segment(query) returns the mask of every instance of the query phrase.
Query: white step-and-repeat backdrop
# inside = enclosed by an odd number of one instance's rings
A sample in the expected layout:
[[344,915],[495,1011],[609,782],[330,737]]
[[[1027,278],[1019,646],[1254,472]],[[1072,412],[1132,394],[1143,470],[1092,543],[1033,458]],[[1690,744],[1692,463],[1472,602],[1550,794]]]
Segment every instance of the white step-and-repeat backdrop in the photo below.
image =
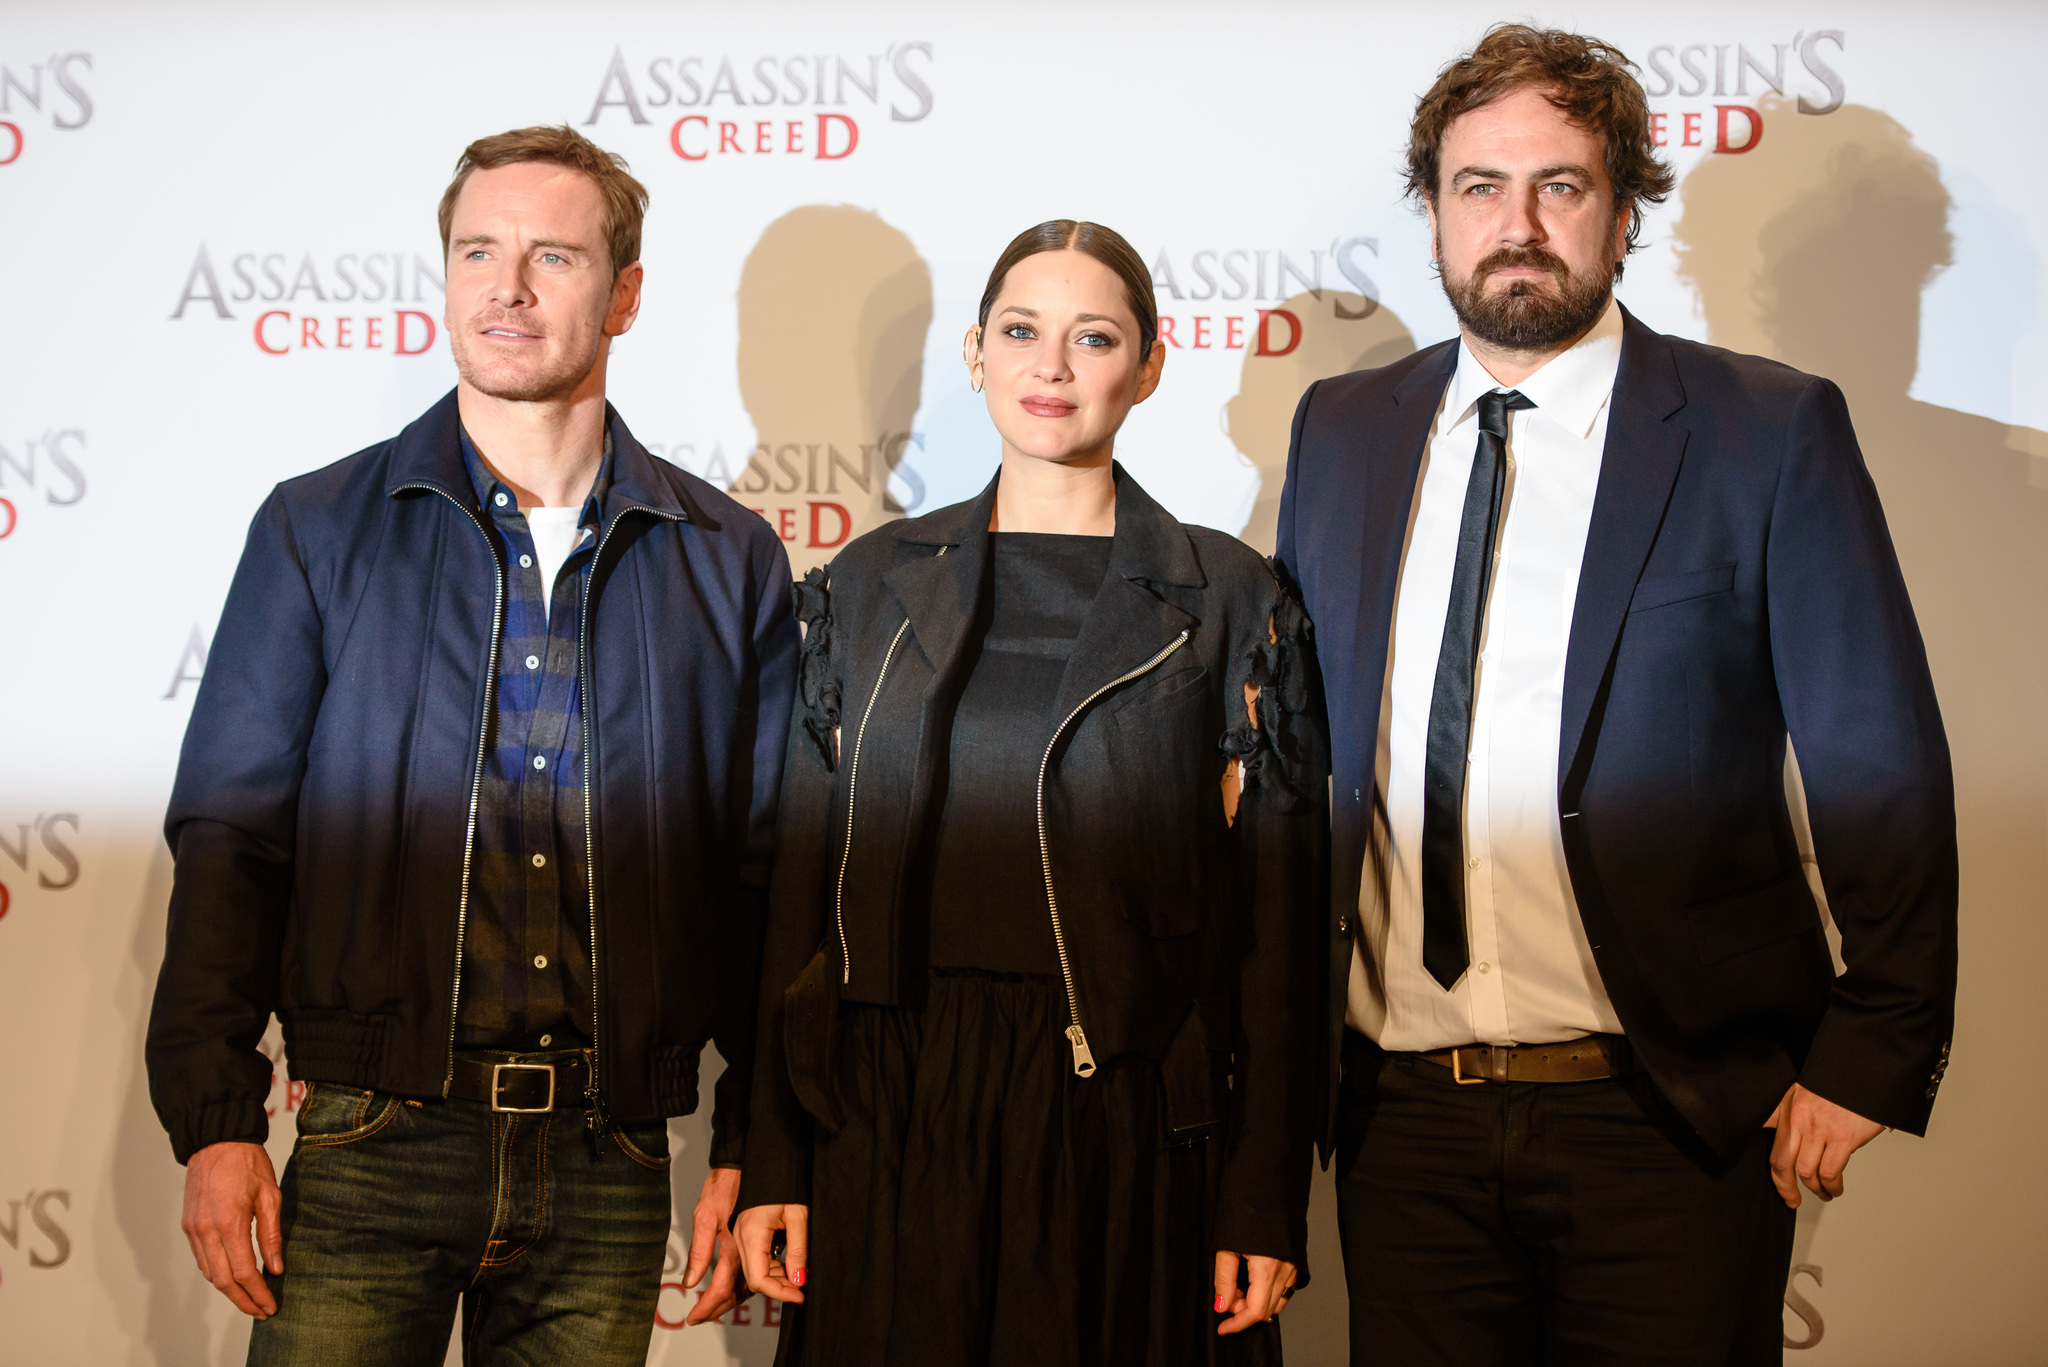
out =
[[[959,5],[150,5],[8,3],[0,12],[0,1112],[0,1360],[33,1363],[239,1363],[247,1326],[195,1271],[178,1227],[181,1177],[148,1105],[140,1053],[171,873],[159,826],[181,735],[249,516],[269,486],[391,434],[451,386],[434,209],[457,152],[482,133],[566,120],[625,156],[650,189],[644,314],[616,351],[614,401],[652,450],[734,490],[780,531],[799,570],[881,519],[967,497],[993,471],[997,442],[957,360],[989,263],[1015,231],[1053,215],[1111,223],[1153,263],[1169,352],[1163,388],[1128,425],[1122,459],[1176,513],[1270,547],[1291,406],[1310,379],[1388,360],[1455,330],[1394,169],[1415,95],[1500,12],[1475,3]],[[1779,358],[1838,380],[1849,394],[1928,638],[1958,766],[1963,866],[1962,996],[1953,1067],[1928,1139],[1883,1137],[1853,1163],[1846,1200],[1803,1211],[1784,1325],[1795,1363],[2048,1362],[2040,1279],[2048,1260],[2047,1092],[2034,1070],[2048,938],[2048,386],[2048,182],[2037,171],[2048,103],[2026,57],[2048,48],[2048,10],[2013,4],[1784,3],[1662,7],[1588,1],[1535,16],[1605,36],[1639,61],[1681,192],[1654,216],[1621,295],[1653,327]],[[775,1314],[758,1299],[720,1326],[680,1330],[686,1297],[666,1291],[651,1362],[767,1363]],[[1324,1178],[1316,1218],[1319,1281],[1286,1317],[1294,1362],[1343,1361],[1340,1273]],[[679,1202],[701,1177],[706,1125],[677,1121]],[[300,1091],[279,1073],[272,1148],[283,1162]]]

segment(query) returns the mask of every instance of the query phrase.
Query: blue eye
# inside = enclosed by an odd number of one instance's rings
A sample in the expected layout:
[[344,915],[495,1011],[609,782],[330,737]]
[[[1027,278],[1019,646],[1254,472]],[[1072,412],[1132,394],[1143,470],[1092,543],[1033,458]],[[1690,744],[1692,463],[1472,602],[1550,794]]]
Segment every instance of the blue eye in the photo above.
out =
[[1029,340],[1033,335],[1030,329],[1022,324],[1012,324],[1003,329],[1003,335],[1019,340]]
[[1088,332],[1077,339],[1082,345],[1098,349],[1114,346],[1114,340],[1098,332]]

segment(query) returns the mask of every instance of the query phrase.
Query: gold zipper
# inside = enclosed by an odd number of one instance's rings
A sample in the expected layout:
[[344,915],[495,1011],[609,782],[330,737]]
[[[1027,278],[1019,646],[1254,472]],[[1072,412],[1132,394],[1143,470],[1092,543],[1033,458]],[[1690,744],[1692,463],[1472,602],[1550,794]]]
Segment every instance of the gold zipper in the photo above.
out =
[[1052,753],[1065,729],[1079,714],[1104,693],[1154,669],[1187,641],[1190,633],[1184,629],[1179,637],[1142,665],[1106,683],[1085,698],[1062,720],[1049,741],[1038,771],[1036,804],[1038,835],[1045,886],[1057,954],[1070,1013],[1070,1024],[1064,1033],[1072,1045],[1075,1074],[1084,1078],[1091,1076],[1097,1067],[1082,1026],[1074,980],[1062,928],[1052,872],[1044,810],[1045,777]]

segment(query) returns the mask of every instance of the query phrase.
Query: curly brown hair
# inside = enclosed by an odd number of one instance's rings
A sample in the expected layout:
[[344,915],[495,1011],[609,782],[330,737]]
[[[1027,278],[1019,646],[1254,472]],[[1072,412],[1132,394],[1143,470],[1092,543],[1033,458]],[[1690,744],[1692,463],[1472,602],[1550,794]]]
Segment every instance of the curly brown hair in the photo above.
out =
[[1407,194],[1433,205],[1439,185],[1441,145],[1453,120],[1520,88],[1539,87],[1572,124],[1601,136],[1606,148],[1606,166],[1616,203],[1629,206],[1626,252],[1637,250],[1646,204],[1662,203],[1676,186],[1675,173],[1655,154],[1646,96],[1623,52],[1609,43],[1577,33],[1504,23],[1493,26],[1472,51],[1444,68],[1431,88],[1417,102],[1404,164]]

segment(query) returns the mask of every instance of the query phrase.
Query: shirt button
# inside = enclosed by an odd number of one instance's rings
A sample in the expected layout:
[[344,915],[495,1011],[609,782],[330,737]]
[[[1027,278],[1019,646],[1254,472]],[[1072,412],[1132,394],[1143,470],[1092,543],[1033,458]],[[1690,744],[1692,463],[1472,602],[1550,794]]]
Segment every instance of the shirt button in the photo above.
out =
[[1490,963],[1481,961],[1477,966],[1478,971],[1482,974],[1487,974],[1491,972],[1491,967]]
[[522,568],[530,568],[533,563],[531,555],[521,554],[519,562]]
[[533,964],[536,969],[546,969],[548,961],[546,955],[536,955],[533,960]]
[[546,862],[546,858],[544,854],[537,853],[532,856],[532,864],[537,868],[545,867]]
[[546,759],[542,756],[536,755],[533,760],[533,767],[537,770],[543,770],[546,766]]
[[494,499],[495,506],[502,507],[507,505],[508,501],[508,497],[504,492],[499,492]]
[[546,1047],[551,1044],[551,1035],[543,1034],[539,1039],[539,1043],[542,1047]]
[[1469,867],[1473,869],[1478,869],[1483,862],[1481,858],[1476,856],[1469,859]]

